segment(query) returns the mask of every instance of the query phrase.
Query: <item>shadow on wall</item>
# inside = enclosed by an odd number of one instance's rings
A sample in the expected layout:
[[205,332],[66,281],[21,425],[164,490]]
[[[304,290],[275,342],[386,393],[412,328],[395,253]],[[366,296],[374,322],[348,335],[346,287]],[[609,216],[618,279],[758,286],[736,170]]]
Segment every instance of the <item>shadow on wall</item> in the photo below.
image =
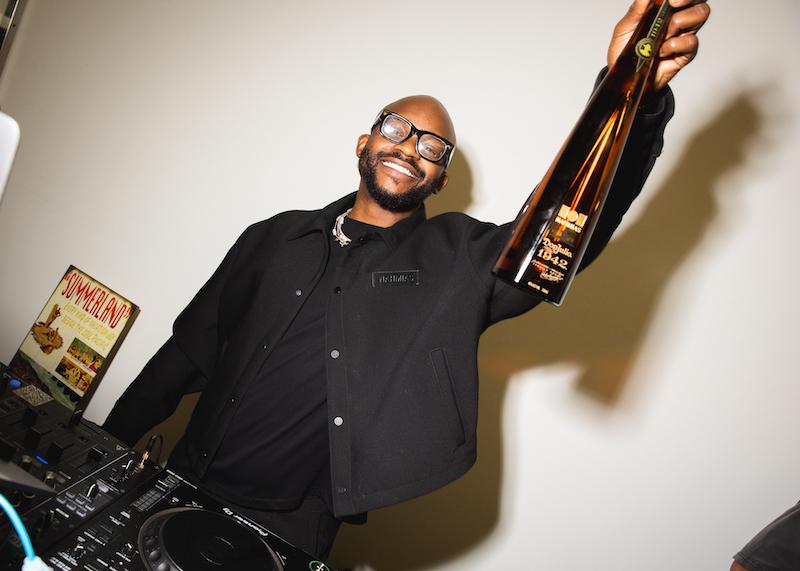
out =
[[[429,496],[370,513],[367,526],[343,526],[330,561],[336,567],[393,571],[430,568],[463,555],[490,535],[498,521],[504,460],[501,415],[509,378],[517,372],[561,362],[578,363],[584,372],[577,384],[579,394],[613,408],[619,400],[648,329],[665,287],[704,236],[717,213],[713,192],[720,179],[746,162],[748,147],[762,135],[764,119],[757,105],[758,93],[746,92],[733,99],[691,140],[660,188],[647,191],[654,196],[644,213],[587,271],[581,274],[562,308],[547,306],[493,327],[482,339],[479,359],[481,375],[479,461],[464,478]],[[435,198],[429,213],[467,208],[472,181],[465,161],[451,167],[453,177],[447,189]]]

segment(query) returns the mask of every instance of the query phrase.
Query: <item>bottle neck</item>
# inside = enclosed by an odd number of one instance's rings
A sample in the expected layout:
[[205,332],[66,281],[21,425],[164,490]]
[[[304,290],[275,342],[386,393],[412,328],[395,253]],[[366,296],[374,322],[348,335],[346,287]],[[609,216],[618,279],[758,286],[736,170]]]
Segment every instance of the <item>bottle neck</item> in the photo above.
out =
[[655,65],[654,65],[666,35],[670,18],[673,12],[668,0],[653,0],[638,25],[630,40],[613,67],[622,66],[627,74],[632,71],[637,75],[649,76]]

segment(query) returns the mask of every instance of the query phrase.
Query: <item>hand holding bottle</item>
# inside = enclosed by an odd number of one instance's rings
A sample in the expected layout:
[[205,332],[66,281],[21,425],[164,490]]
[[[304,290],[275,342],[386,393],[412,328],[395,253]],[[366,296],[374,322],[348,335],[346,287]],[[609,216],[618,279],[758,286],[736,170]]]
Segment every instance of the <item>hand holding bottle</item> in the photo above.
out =
[[[586,108],[539,185],[520,211],[510,236],[493,269],[495,275],[513,285],[557,305],[561,303],[577,271],[599,217],[639,106],[647,89],[663,87],[697,52],[695,31],[708,17],[707,3],[694,0],[636,0],[629,12],[617,26],[609,53],[614,63],[596,89]],[[667,68],[660,67],[658,57],[671,32],[674,45],[669,52]],[[670,19],[681,14],[680,22],[673,27]],[[676,13],[675,3],[682,5]],[[662,75],[654,79],[658,70]]]
[[[658,90],[664,87],[678,72],[692,61],[698,52],[699,43],[696,32],[707,22],[711,9],[705,0],[669,0],[674,10],[666,34],[666,38],[658,54],[659,58],[658,66],[653,76],[653,89]],[[649,0],[634,0],[627,13],[617,24],[614,30],[607,54],[609,68],[615,62],[627,43],[650,4]]]

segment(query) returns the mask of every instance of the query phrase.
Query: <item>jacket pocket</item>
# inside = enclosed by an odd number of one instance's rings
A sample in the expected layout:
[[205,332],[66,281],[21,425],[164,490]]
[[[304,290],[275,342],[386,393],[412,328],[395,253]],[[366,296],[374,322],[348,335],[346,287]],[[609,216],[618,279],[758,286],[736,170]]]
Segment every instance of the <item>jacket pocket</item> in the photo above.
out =
[[453,435],[457,438],[457,445],[461,445],[465,443],[466,439],[462,415],[460,410],[455,388],[444,348],[437,348],[431,351],[429,355],[433,368],[439,394],[447,416],[447,419],[453,431]]

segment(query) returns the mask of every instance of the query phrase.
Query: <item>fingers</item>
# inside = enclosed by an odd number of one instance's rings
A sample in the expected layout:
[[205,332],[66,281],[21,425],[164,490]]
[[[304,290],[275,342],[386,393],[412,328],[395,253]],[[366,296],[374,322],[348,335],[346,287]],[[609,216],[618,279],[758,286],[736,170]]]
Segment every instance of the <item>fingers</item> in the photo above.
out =
[[[676,10],[672,16],[667,31],[667,37],[678,36],[687,32],[696,32],[705,24],[709,17],[711,11],[710,7],[705,1],[689,0],[683,8]],[[673,4],[680,0],[671,0]]]
[[699,46],[699,41],[696,35],[693,33],[667,39],[662,46],[658,56],[663,59],[685,56],[690,61],[696,56]]

